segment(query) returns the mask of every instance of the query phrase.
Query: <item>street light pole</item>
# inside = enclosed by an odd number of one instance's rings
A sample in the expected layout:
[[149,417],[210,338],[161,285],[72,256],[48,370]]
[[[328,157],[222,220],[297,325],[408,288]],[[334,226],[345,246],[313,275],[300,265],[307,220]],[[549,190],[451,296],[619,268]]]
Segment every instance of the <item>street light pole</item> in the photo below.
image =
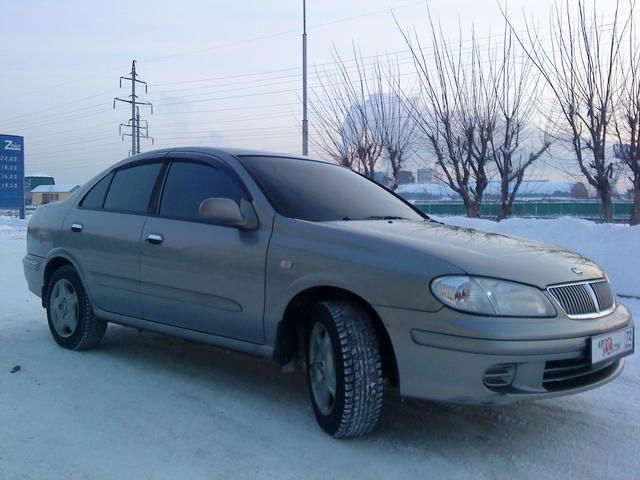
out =
[[307,44],[306,21],[306,0],[303,0],[303,32],[302,37],[303,59],[303,109],[302,132],[302,155],[308,155],[308,129],[307,106]]

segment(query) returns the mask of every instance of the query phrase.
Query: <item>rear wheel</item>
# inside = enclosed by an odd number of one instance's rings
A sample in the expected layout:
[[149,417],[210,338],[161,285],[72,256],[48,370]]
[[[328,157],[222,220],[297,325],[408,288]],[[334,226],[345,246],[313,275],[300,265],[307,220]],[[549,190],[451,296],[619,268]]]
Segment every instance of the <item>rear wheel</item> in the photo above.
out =
[[318,423],[329,434],[335,437],[346,437],[363,435],[373,430],[377,424],[381,413],[383,392],[383,380],[380,351],[375,331],[367,312],[352,301],[322,301],[312,308],[307,341],[307,374],[312,405]]
[[107,322],[96,318],[91,307],[87,294],[77,273],[72,266],[62,266],[54,272],[48,285],[47,298],[47,314],[49,327],[52,335],[57,344],[64,348],[75,350],[83,350],[95,347],[102,339],[106,330]]

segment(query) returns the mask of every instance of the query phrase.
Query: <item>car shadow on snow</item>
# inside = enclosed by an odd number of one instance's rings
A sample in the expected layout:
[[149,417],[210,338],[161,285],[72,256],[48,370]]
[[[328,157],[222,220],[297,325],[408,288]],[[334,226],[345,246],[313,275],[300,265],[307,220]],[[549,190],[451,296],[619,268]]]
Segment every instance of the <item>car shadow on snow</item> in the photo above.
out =
[[[228,400],[249,411],[259,411],[271,416],[270,423],[280,422],[299,425],[315,437],[326,437],[315,424],[309,400],[306,379],[302,373],[285,374],[272,362],[242,354],[152,333],[111,325],[103,342],[96,350],[112,364],[139,371],[140,378],[155,375],[165,391],[175,390],[183,399],[185,409],[190,409],[199,404],[202,409],[223,404]],[[381,421],[375,433],[356,441],[362,446],[382,443],[392,449],[410,448],[419,452],[449,456],[459,450],[474,451],[480,457],[490,450],[495,454],[496,448],[513,453],[530,451],[532,444],[540,443],[562,431],[567,421],[567,411],[575,407],[564,400],[530,402],[498,407],[482,407],[457,405],[401,398],[395,389],[387,388]],[[135,378],[137,372],[127,374]],[[259,422],[255,427],[258,431],[261,426]]]

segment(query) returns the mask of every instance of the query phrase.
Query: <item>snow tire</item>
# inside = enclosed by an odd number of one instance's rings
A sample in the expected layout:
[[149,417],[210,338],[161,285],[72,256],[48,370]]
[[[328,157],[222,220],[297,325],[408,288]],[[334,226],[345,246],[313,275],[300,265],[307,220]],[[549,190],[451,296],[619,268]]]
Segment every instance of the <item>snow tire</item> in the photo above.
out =
[[[382,410],[383,388],[383,378],[380,348],[374,327],[368,313],[354,301],[328,300],[320,302],[311,308],[307,340],[307,375],[313,409],[319,425],[329,434],[337,438],[361,436],[370,432],[377,426]],[[312,387],[313,365],[310,355],[314,326],[320,322],[330,336],[335,370],[335,396],[331,410],[328,414],[324,414],[315,397]]]

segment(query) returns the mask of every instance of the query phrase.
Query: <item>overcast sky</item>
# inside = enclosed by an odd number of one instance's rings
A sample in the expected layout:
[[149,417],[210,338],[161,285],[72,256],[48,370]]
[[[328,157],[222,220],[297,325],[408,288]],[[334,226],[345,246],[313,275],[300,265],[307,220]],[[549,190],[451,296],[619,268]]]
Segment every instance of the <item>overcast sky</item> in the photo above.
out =
[[[113,96],[128,96],[128,83],[118,89],[118,76],[129,74],[132,58],[138,59],[138,72],[149,84],[149,93],[141,99],[154,102],[154,115],[142,109],[157,147],[184,145],[229,145],[298,153],[300,149],[301,91],[301,0],[253,1],[140,0],[78,1],[21,0],[4,2],[0,31],[0,43],[3,47],[0,76],[0,132],[25,136],[26,172],[54,174],[58,183],[82,183],[111,164],[127,156],[131,139],[120,140],[117,126],[131,117],[129,105],[121,104],[112,109]],[[354,43],[365,57],[397,52],[407,69],[412,65],[389,9],[393,10],[401,26],[426,34],[426,2],[406,0],[308,0],[310,87],[315,84],[314,64],[321,71],[331,68],[333,47],[347,59]],[[502,29],[500,10],[495,0],[440,0],[429,2],[431,10],[456,37],[459,22],[467,30],[473,21],[481,34]],[[509,10],[520,20],[523,13],[547,23],[550,0],[509,0]],[[538,177],[557,176],[547,161],[534,172]],[[151,141],[143,141],[142,150],[152,150]]]

